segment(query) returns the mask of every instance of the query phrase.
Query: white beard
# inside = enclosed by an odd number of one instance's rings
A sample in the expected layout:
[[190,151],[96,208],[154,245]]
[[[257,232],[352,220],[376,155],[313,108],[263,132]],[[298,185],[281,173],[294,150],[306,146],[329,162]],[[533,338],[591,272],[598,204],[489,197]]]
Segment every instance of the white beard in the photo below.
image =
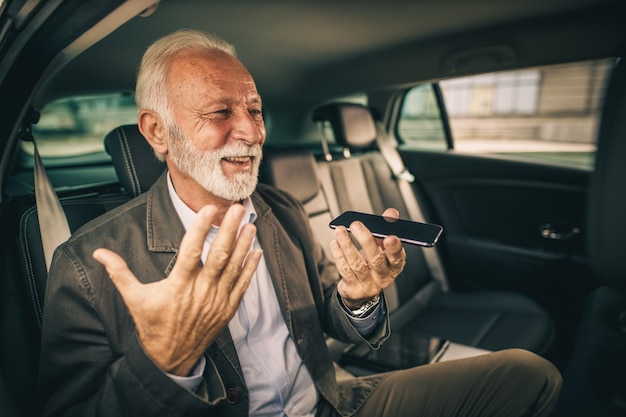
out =
[[[186,135],[177,127],[167,129],[170,139],[169,155],[171,160],[181,172],[191,177],[210,193],[218,197],[231,201],[239,201],[250,196],[255,189],[258,181],[259,166],[262,158],[262,150],[260,144],[246,145],[240,141],[233,142],[213,151],[203,151],[194,147]],[[252,156],[252,168],[250,172],[241,172],[228,177],[222,170],[220,162],[224,157],[243,157]]]

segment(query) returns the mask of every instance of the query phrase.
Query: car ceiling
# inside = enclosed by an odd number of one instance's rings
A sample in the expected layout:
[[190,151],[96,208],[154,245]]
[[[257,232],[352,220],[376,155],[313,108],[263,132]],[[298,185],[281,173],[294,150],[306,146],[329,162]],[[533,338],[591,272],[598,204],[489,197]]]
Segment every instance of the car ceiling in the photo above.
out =
[[[556,27],[558,22],[550,18],[557,13],[570,13],[577,19],[591,14],[590,10],[602,9],[606,6],[618,7],[623,0],[499,0],[347,1],[282,1],[278,0],[254,1],[211,2],[200,0],[163,0],[153,14],[146,17],[135,17],[73,60],[54,77],[40,93],[39,100],[44,101],[63,95],[104,91],[132,90],[137,67],[142,53],[149,44],[160,36],[180,28],[193,28],[215,33],[236,46],[239,57],[255,78],[260,91],[266,100],[279,101],[319,100],[365,88],[376,88],[391,83],[395,84],[442,76],[442,50],[454,50],[464,38],[461,34],[469,34],[480,42],[483,28],[497,28],[491,36],[492,40],[506,37],[507,29],[530,19],[535,21],[534,26]],[[571,53],[579,48],[574,39]],[[517,48],[523,51],[523,42],[518,40]],[[447,38],[456,40],[446,43]],[[533,62],[526,59],[521,63]]]

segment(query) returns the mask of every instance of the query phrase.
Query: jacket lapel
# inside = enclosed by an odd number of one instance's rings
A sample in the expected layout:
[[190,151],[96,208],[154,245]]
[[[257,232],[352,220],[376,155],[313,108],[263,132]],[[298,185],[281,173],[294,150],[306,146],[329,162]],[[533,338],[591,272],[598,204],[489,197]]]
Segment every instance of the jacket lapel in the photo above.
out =
[[293,336],[294,332],[291,314],[290,313],[289,292],[287,288],[288,284],[286,277],[285,267],[289,267],[283,261],[285,255],[289,256],[289,254],[284,246],[284,242],[279,238],[277,229],[275,224],[270,217],[271,209],[255,192],[252,196],[252,201],[257,213],[257,219],[254,224],[257,228],[257,237],[264,251],[264,255],[266,263],[279,303],[282,315],[290,332]]
[[[167,277],[170,273],[176,261],[181,241],[185,233],[184,227],[177,213],[170,197],[167,182],[167,173],[164,173],[157,182],[148,192],[147,201],[146,224],[148,248],[153,255],[154,261]],[[227,328],[219,336],[214,345],[219,347],[225,357],[243,382],[242,372],[233,341]],[[207,353],[213,358],[212,348]]]
[[146,240],[148,244],[148,249],[153,253],[155,261],[160,263],[159,266],[167,276],[175,263],[180,244],[185,232],[184,227],[176,211],[169,195],[167,184],[167,170],[157,181],[155,185],[148,191],[147,201],[146,222]]

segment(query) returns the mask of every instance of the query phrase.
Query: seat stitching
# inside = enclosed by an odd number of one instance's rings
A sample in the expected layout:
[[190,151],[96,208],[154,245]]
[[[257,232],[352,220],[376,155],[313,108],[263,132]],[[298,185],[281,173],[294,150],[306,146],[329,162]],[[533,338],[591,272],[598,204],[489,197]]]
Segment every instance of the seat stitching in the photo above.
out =
[[31,207],[20,218],[19,238],[21,247],[27,261],[26,266],[26,272],[29,292],[33,303],[33,307],[38,326],[42,328],[42,318],[43,314],[41,310],[41,305],[37,291],[33,268],[32,267],[32,259],[30,251],[26,243],[28,239],[27,232],[27,227],[28,219],[37,211],[36,207]]
[[[25,264],[26,276],[28,285],[27,285],[33,305],[33,308],[39,329],[42,327],[43,313],[39,294],[37,289],[34,269],[33,268],[33,258],[28,243],[28,235],[27,231],[30,218],[37,213],[37,208],[34,206],[26,210],[20,217],[20,226],[18,230],[20,246],[25,259]],[[83,200],[69,200],[61,202],[63,206],[74,205],[96,205],[106,203],[125,202],[127,199],[123,197],[113,197],[100,200],[87,201]]]
[[133,160],[130,156],[131,154],[127,136],[125,130],[121,128],[118,128],[118,138],[120,138],[120,142],[124,160],[131,182],[132,192],[134,196],[140,195],[140,188],[139,181],[134,164]]

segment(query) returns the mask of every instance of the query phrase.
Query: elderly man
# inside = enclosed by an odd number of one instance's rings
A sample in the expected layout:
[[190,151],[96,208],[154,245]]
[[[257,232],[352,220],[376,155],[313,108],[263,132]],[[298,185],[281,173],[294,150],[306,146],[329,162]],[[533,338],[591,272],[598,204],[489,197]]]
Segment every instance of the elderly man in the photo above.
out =
[[[321,416],[548,415],[558,394],[561,376],[550,363],[528,352],[517,349],[337,383],[324,335],[378,347],[390,333],[383,293],[403,268],[406,255],[397,236],[376,240],[360,222],[350,227],[362,250],[358,252],[345,228],[338,228],[331,249],[336,263],[330,261],[313,237],[304,210],[294,198],[272,187],[256,184],[265,136],[261,99],[249,72],[235,57],[233,46],[211,35],[183,29],[157,41],[145,52],[137,79],[138,126],[156,154],[167,163],[167,171],[148,192],[84,226],[57,250],[52,264],[45,301],[40,382],[47,415],[108,416]],[[389,208],[384,215],[397,217],[397,211]]]

